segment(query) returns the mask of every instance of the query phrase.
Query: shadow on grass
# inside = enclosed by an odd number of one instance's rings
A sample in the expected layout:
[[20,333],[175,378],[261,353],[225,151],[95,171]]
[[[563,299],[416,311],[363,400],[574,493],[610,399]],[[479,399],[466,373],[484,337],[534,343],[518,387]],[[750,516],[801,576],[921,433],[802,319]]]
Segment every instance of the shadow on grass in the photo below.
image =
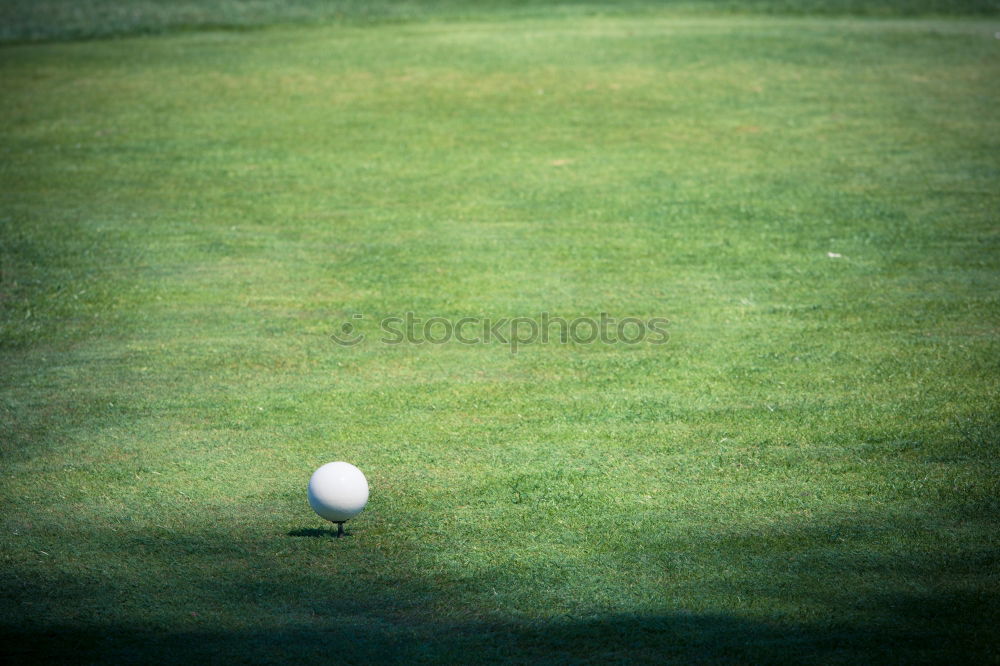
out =
[[[281,663],[297,660],[338,663],[467,663],[472,659],[480,663],[585,663],[590,662],[675,663],[788,663],[848,661],[891,658],[903,638],[850,627],[793,627],[774,625],[718,614],[667,614],[663,615],[616,615],[535,623],[474,621],[466,623],[434,623],[431,618],[419,625],[381,620],[317,622],[315,626],[294,625],[232,630],[196,629],[167,634],[127,625],[91,626],[51,626],[35,630],[9,629],[3,632],[4,646],[0,651],[9,662],[68,662],[149,663],[193,661],[199,663]],[[932,649],[929,638],[922,647]]]
[[[462,581],[432,570],[417,552],[386,576],[376,548],[360,539],[332,551],[319,540],[332,537],[330,529],[294,529],[287,535],[305,537],[296,565],[287,560],[287,546],[263,536],[248,549],[209,531],[152,543],[122,534],[93,535],[114,551],[133,552],[150,571],[159,571],[164,580],[153,577],[76,576],[51,570],[7,571],[3,619],[0,629],[0,656],[9,662],[203,663],[285,663],[289,661],[363,663],[555,662],[560,663],[853,663],[930,661],[989,662],[997,644],[992,629],[1000,618],[1000,598],[986,582],[998,572],[995,544],[984,543],[950,551],[918,552],[902,543],[879,554],[868,547],[873,530],[892,541],[919,527],[917,519],[902,525],[861,515],[853,521],[820,521],[787,529],[755,530],[688,544],[687,550],[707,562],[717,559],[719,574],[688,582],[720,609],[735,595],[757,600],[768,612],[693,612],[663,604],[663,612],[601,613],[532,620],[490,607],[488,591],[505,572],[482,572]],[[651,547],[649,566],[661,568],[677,542]],[[545,585],[527,569],[513,581],[520,586]],[[792,622],[772,609],[800,608]]]
[[[337,538],[337,528],[302,528],[289,531],[286,536],[297,537],[326,538]],[[344,536],[349,536],[350,532],[345,529]]]

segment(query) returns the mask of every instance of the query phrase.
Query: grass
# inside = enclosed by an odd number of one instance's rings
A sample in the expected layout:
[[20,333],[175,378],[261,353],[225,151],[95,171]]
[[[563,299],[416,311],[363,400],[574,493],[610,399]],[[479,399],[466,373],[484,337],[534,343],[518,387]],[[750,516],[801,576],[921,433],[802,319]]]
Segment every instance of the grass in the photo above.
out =
[[26,42],[94,38],[138,34],[156,34],[171,31],[209,29],[248,30],[279,24],[333,24],[364,25],[435,20],[506,20],[529,17],[597,15],[652,15],[664,11],[702,15],[709,13],[823,15],[910,16],[935,15],[995,15],[1000,13],[1000,0],[656,0],[620,0],[612,3],[589,0],[465,0],[49,0],[0,0],[0,42]]
[[[740,16],[647,10],[601,17],[541,7],[534,13],[280,27],[250,32],[210,30],[102,41],[7,45],[0,50],[0,255],[1,654],[16,662],[315,661],[552,661],[721,662],[996,661],[1000,396],[998,169],[1000,43],[995,19]],[[668,344],[486,344],[382,344],[379,320],[408,312],[427,317],[667,317]],[[311,470],[335,458],[357,463],[371,480],[371,503],[337,541],[305,503]],[[345,321],[356,324],[366,340],[348,348],[331,340]]]

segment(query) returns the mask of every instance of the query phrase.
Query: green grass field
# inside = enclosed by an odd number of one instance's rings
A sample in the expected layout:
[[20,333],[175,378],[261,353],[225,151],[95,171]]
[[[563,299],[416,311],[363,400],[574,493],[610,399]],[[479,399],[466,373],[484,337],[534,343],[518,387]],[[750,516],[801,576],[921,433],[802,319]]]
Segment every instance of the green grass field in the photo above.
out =
[[[776,2],[595,5],[556,3],[233,3],[178,4],[103,2],[69,15],[66,2],[6,3],[0,71],[0,654],[7,662],[214,663],[348,662],[998,663],[1000,649],[1000,39],[996,3],[916,3],[868,3],[868,16],[849,15],[857,3],[808,3],[794,16]],[[527,342],[384,344],[380,320],[407,314],[450,322],[525,317],[669,319],[667,343]],[[371,502],[339,541],[305,502],[311,471],[331,459],[355,462],[371,482]],[[345,322],[365,340],[342,347]]]
[[941,16],[1000,15],[1000,0],[553,0],[0,0],[0,42],[63,40],[204,29],[249,30],[273,25],[358,24],[366,25],[430,20],[504,20],[531,17],[654,15],[668,11],[673,14],[730,14],[855,15],[881,17],[936,15]]

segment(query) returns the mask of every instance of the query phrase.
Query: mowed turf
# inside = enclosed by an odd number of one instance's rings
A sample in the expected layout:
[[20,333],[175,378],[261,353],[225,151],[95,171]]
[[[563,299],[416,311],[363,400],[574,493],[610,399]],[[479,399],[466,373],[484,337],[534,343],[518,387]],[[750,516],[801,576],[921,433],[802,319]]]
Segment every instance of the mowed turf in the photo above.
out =
[[[698,17],[648,13],[634,18],[576,16],[210,32],[0,48],[0,247],[2,254],[0,617],[5,658],[119,662],[444,661],[988,661],[997,657],[1000,403],[1000,43],[997,20]],[[383,344],[379,320],[410,312],[421,318],[666,317],[667,344],[475,344]],[[333,459],[358,464],[372,484],[370,504],[339,541],[307,505],[305,487],[312,470]],[[367,337],[352,347],[335,343],[346,322]]]

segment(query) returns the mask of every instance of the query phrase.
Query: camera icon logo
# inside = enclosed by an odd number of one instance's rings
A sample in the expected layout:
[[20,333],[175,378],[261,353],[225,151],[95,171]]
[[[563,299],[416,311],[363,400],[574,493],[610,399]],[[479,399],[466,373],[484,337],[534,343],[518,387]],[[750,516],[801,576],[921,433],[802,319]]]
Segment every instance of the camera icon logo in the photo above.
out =
[[[357,327],[349,321],[342,324],[330,337],[339,345],[344,346],[353,346],[363,341],[365,338],[364,334],[357,332]],[[364,314],[354,314],[351,319],[358,320],[363,320]]]

